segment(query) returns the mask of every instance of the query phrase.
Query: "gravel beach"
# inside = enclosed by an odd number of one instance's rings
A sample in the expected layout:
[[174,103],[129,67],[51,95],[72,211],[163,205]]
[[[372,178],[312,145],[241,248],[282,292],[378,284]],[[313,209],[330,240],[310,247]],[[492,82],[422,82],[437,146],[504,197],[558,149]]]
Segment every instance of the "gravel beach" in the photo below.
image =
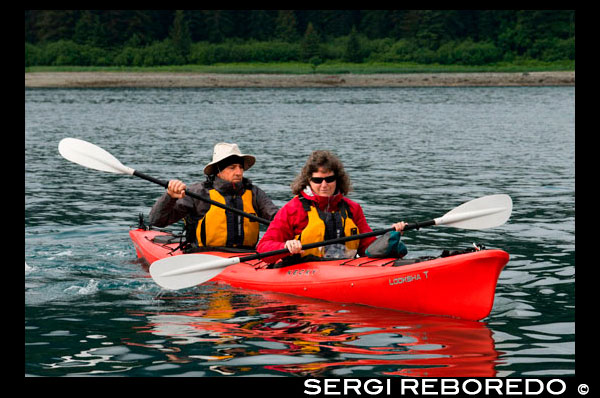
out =
[[289,74],[220,74],[153,72],[132,73],[128,72],[43,72],[25,73],[25,88],[44,87],[71,88],[108,87],[150,87],[154,88],[167,87],[366,87],[429,87],[476,86],[575,86],[575,71],[556,72],[494,73],[419,73],[397,74],[338,74],[334,75],[318,74],[295,75]]

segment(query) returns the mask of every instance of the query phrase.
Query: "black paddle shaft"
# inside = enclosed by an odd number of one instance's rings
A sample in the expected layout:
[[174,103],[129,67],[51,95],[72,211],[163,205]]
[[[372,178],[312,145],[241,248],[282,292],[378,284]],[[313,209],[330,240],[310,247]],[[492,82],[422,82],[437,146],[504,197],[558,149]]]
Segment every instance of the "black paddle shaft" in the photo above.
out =
[[435,220],[429,220],[427,221],[410,223],[406,225],[403,231],[413,230],[414,229],[418,230],[422,227],[427,227],[431,226],[436,225],[436,224]]
[[[302,246],[302,250],[306,250],[318,247],[334,244],[343,243],[349,241],[382,235],[388,232],[395,231],[395,227],[389,227],[391,228],[377,230],[361,234],[342,237],[325,241],[307,244]],[[278,250],[260,253],[248,256],[240,257],[240,262],[249,261],[282,254],[289,254],[289,250],[286,248]],[[436,225],[435,220],[427,220],[429,221],[416,222],[407,224],[403,230],[406,231]]]
[[[269,225],[271,223],[267,220],[259,217],[252,214],[247,213],[241,210],[234,208],[228,206],[208,198],[203,197],[192,191],[186,189],[185,193],[191,197],[197,199],[224,209],[265,225]],[[165,181],[154,178],[136,170],[134,170],[133,175],[164,187],[164,188],[168,188],[168,181]]]
[[[367,238],[370,237],[382,235],[395,230],[395,227],[377,230],[361,234],[347,236],[329,240],[307,244],[302,246],[302,250],[306,250],[318,247],[334,244],[343,243],[349,241]],[[287,248],[278,250],[260,253],[239,258],[241,262],[259,259],[282,254],[290,254],[289,250]],[[432,220],[430,225],[429,222],[418,223],[419,226],[433,225],[436,223]],[[407,225],[404,230],[408,229],[416,229],[416,223]],[[408,227],[412,225],[413,227],[409,228]]]
[[[306,250],[327,245],[342,243],[349,241],[382,235],[395,230],[392,226],[391,228],[376,230],[371,232],[343,237],[338,238],[325,241],[312,243],[302,246],[302,250]],[[185,191],[189,196],[243,216],[266,225],[271,224],[268,220],[258,217],[235,208],[232,208],[223,204],[201,196],[187,189]],[[288,248],[241,257],[239,261],[249,261],[282,254],[289,254]],[[147,175],[134,169],[133,175],[167,188],[168,188],[168,181],[163,181]],[[405,226],[404,231],[412,230],[435,225],[435,220],[429,220],[427,221],[410,223]]]

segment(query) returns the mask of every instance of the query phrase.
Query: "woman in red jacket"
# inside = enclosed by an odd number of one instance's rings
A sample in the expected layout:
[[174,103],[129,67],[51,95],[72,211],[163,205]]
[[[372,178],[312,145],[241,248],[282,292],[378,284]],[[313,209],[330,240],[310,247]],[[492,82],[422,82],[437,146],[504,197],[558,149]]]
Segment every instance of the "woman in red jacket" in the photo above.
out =
[[[368,248],[377,239],[373,237],[350,241],[342,244],[329,245],[307,250],[301,250],[301,245],[352,235],[360,234],[372,231],[366,220],[361,206],[345,196],[351,189],[350,180],[344,169],[342,162],[331,152],[318,150],[310,155],[300,174],[291,185],[292,191],[296,196],[279,210],[257,246],[257,252],[265,252],[287,248],[291,254],[304,257],[351,258],[358,254],[362,256],[370,255]],[[401,233],[406,223],[399,222],[393,225],[396,231],[386,234],[379,238],[375,256],[403,257],[407,251],[400,239]],[[264,258],[264,262],[273,263],[287,255],[281,255]]]

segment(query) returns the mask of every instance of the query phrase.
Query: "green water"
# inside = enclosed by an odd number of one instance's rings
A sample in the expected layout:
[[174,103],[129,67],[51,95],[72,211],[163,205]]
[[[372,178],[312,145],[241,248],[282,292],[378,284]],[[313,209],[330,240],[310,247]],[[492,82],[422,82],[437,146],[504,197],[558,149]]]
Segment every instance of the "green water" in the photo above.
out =
[[[575,91],[573,87],[504,88],[292,89],[27,89],[25,93],[25,263],[25,345],[25,375],[43,376],[102,375],[119,376],[290,376],[365,377],[397,375],[499,376],[526,377],[575,375]],[[161,291],[138,261],[127,233],[137,223],[137,214],[147,214],[162,188],[140,179],[90,170],[63,160],[56,147],[63,137],[83,138],[106,149],[124,164],[158,178],[200,181],[215,142],[237,142],[243,152],[255,155],[258,162],[246,174],[281,206],[291,198],[289,185],[312,149],[331,149],[342,158],[355,188],[349,197],[361,204],[371,228],[383,228],[398,220],[416,221],[436,217],[468,200],[497,192],[511,195],[514,205],[512,217],[504,226],[484,231],[432,228],[404,234],[410,256],[437,255],[442,249],[467,247],[475,242],[510,252],[511,260],[500,276],[492,314],[482,322],[469,322],[273,295],[208,284],[175,293]]]

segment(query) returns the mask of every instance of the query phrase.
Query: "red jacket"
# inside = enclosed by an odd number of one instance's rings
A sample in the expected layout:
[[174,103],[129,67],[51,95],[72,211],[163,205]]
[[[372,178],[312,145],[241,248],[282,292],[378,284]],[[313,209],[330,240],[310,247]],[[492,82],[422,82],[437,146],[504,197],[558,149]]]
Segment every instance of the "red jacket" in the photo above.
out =
[[[263,236],[257,246],[257,251],[260,253],[283,249],[285,248],[285,242],[294,238],[301,233],[308,223],[308,217],[298,197],[296,196],[281,208],[277,213]],[[366,220],[361,206],[357,203],[345,197],[339,193],[331,197],[324,197],[315,195],[311,196],[302,191],[301,195],[317,204],[320,210],[327,211],[337,211],[339,202],[343,199],[349,206],[350,212],[353,220],[359,229],[358,233],[360,234],[372,231]],[[359,255],[364,256],[366,249],[377,237],[368,237],[360,240],[358,251]],[[262,260],[268,263],[273,263],[287,255],[282,255],[267,257]]]

